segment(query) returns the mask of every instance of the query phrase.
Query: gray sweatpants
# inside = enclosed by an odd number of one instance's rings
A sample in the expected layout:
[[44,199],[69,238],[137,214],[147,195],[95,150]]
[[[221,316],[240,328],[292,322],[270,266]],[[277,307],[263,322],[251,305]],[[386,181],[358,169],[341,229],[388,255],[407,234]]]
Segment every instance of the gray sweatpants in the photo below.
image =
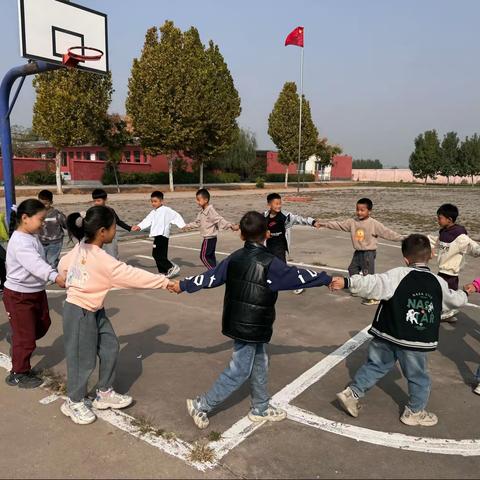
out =
[[98,388],[104,390],[113,386],[119,349],[119,342],[111,324],[103,309],[96,312],[91,312],[65,301],[63,320],[64,342],[67,366],[67,395],[73,402],[79,402],[86,397],[89,378],[96,366],[96,357],[99,356],[99,375]]
[[364,275],[371,274],[375,274],[375,268],[376,250],[363,251],[357,250],[354,253],[351,263],[348,268],[349,275],[363,274]]

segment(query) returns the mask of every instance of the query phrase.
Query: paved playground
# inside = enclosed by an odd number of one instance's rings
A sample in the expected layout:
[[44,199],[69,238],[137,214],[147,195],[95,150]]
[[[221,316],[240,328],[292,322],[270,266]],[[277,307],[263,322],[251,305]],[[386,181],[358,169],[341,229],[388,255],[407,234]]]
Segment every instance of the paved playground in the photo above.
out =
[[[275,331],[269,350],[271,358],[270,389],[274,402],[288,409],[288,420],[274,425],[254,425],[245,418],[249,407],[248,388],[241,389],[212,419],[208,431],[197,430],[185,409],[185,399],[207,389],[229,360],[232,342],[220,333],[223,288],[191,294],[174,295],[163,291],[111,291],[105,306],[121,342],[116,389],[131,392],[136,403],[119,415],[106,412],[93,426],[79,427],[60,414],[61,400],[46,390],[23,391],[0,384],[2,436],[1,477],[221,477],[278,477],[282,478],[325,477],[387,477],[410,478],[478,477],[480,465],[480,441],[475,413],[480,401],[471,391],[473,373],[480,361],[480,311],[474,306],[463,308],[457,324],[442,324],[439,350],[429,357],[433,386],[429,408],[439,415],[439,424],[433,428],[407,427],[397,420],[406,400],[406,384],[397,369],[368,394],[358,420],[350,417],[340,410],[335,397],[365,358],[367,336],[364,331],[372,319],[375,307],[362,306],[359,299],[342,292],[331,293],[325,288],[312,289],[299,296],[283,291],[278,298]],[[292,262],[342,275],[353,252],[348,234],[296,226],[293,233]],[[53,324],[33,358],[34,367],[65,374],[61,324],[63,292],[53,289],[48,291]],[[169,256],[182,267],[181,276],[203,272],[199,257],[200,236],[193,232],[172,237]],[[136,239],[120,243],[121,257],[129,263],[155,272],[149,240]],[[379,272],[401,264],[399,245],[382,241],[377,256]],[[221,234],[217,248],[219,260],[242,245],[237,233]],[[196,442],[207,436],[216,441],[207,443],[207,462],[198,461],[191,454]],[[8,354],[8,324],[2,309],[0,320],[0,352]],[[460,279],[465,283],[479,273],[478,260],[470,259]],[[28,462],[18,454],[18,444],[29,446]],[[471,296],[471,303],[480,304],[480,296]],[[0,357],[5,367],[7,357]],[[149,427],[141,431],[142,422]]]

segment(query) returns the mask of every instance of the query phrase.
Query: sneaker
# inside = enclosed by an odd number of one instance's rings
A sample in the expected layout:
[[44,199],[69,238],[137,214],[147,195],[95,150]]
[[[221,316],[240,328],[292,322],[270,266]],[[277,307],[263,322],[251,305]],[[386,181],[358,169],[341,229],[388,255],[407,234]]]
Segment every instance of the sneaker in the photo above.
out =
[[359,414],[360,406],[359,399],[355,397],[353,390],[349,387],[341,392],[337,393],[336,396],[344,410],[348,413],[353,417],[357,418]]
[[81,425],[85,425],[93,423],[97,417],[87,405],[83,401],[77,402],[73,402],[68,398],[60,407],[62,413],[66,416],[71,418],[74,423]]
[[297,290],[293,290],[293,293],[297,295],[303,294],[302,293],[306,290],[304,289],[295,289]]
[[287,415],[285,411],[279,408],[269,405],[265,411],[261,413],[255,412],[255,410],[251,410],[248,414],[248,418],[253,422],[257,422],[268,421],[277,422],[286,419]]
[[434,413],[428,412],[424,410],[414,413],[406,406],[402,415],[400,418],[401,422],[407,425],[412,426],[435,426],[438,422],[438,418]]
[[17,386],[20,388],[31,389],[36,388],[43,384],[43,380],[31,372],[25,373],[16,373],[12,372],[6,377],[5,381],[8,385],[13,386]]
[[475,394],[480,395],[480,382],[473,391]]
[[199,429],[203,429],[207,428],[209,424],[209,420],[206,412],[200,410],[198,404],[197,400],[187,399],[186,402],[187,406],[187,410],[190,416],[192,417],[195,424]]
[[166,275],[167,278],[171,278],[175,276],[180,272],[180,268],[178,265],[174,264],[173,265],[168,271]]
[[459,312],[459,310],[454,309],[443,313],[442,312],[441,318],[441,322],[454,323],[458,320],[456,316]]
[[96,390],[96,396],[92,403],[93,407],[100,410],[104,410],[109,408],[116,409],[126,408],[131,404],[133,400],[131,396],[120,394],[114,391],[113,388],[111,388],[105,391]]
[[371,299],[364,299],[362,302],[363,305],[369,305],[367,306],[374,305],[379,305],[380,303],[380,301],[379,300]]

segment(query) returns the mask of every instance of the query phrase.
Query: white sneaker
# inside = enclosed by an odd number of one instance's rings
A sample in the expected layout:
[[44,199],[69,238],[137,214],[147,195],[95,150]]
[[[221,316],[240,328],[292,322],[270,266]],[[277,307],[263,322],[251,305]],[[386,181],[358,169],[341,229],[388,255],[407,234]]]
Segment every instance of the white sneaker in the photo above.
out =
[[83,401],[79,402],[73,402],[68,398],[60,407],[61,411],[65,416],[70,417],[73,422],[80,425],[85,425],[93,423],[97,417],[92,411]]
[[473,391],[475,394],[480,395],[480,382]]
[[109,390],[103,391],[97,390],[97,394],[96,397],[92,403],[93,407],[100,410],[104,410],[110,408],[115,409],[119,409],[127,407],[131,404],[133,400],[131,396],[119,394],[111,388]]
[[302,293],[306,290],[304,289],[295,289],[297,290],[293,290],[293,293],[297,295],[303,294]]
[[209,424],[209,420],[206,412],[203,411],[198,408],[196,400],[191,399],[187,399],[186,402],[187,406],[187,410],[189,414],[192,418],[195,424],[199,429],[203,429],[207,428]]
[[375,299],[365,299],[362,301],[362,305],[369,305],[367,306],[375,305],[379,305],[380,303],[380,301]]
[[171,278],[175,276],[180,272],[180,268],[177,264],[173,264],[173,265],[168,271],[166,275],[167,278]]
[[400,420],[403,423],[410,426],[435,426],[438,422],[438,417],[434,414],[425,410],[414,413],[406,406]]
[[441,317],[441,321],[444,322],[450,323],[454,323],[458,320],[455,315],[456,315],[460,312],[458,311],[460,310],[455,309],[442,313]]
[[284,420],[287,416],[286,412],[280,408],[269,405],[267,409],[262,413],[256,413],[252,410],[248,413],[248,417],[252,422],[256,422],[269,421],[276,422]]
[[355,397],[353,392],[351,388],[347,387],[346,389],[336,395],[341,405],[347,413],[348,413],[353,417],[358,417],[360,408],[359,399]]

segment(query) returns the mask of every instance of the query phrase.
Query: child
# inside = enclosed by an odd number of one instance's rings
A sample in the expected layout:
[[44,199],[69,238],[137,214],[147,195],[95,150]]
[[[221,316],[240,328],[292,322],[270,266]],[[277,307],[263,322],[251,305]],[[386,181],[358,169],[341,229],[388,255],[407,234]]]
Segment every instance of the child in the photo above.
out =
[[394,367],[397,360],[408,383],[409,401],[400,419],[404,424],[412,426],[434,426],[438,420],[436,415],[425,410],[430,393],[431,381],[428,373],[427,354],[437,348],[441,312],[452,307],[459,307],[468,302],[466,292],[450,290],[446,282],[429,270],[428,263],[432,256],[431,246],[427,237],[414,233],[402,241],[402,253],[407,266],[393,269],[383,274],[362,276],[358,275],[332,282],[333,289],[344,287],[367,298],[380,298],[381,302],[369,332],[374,337],[369,346],[367,362],[357,371],[350,386],[336,395],[342,406],[352,417],[357,417],[359,412],[359,399]]
[[64,233],[64,229],[66,229],[66,218],[64,214],[53,206],[53,194],[47,190],[41,190],[38,195],[38,199],[45,205],[46,211],[46,215],[45,220],[39,235],[40,240],[44,249],[47,263],[51,265],[55,269],[57,268],[63,243]]
[[[102,189],[94,189],[92,192],[93,205],[98,206],[106,206],[107,198],[108,196],[106,191]],[[105,244],[104,249],[107,253],[113,257],[118,260],[119,258],[118,245],[118,241],[116,235],[111,243]],[[116,224],[120,227],[129,232],[131,231],[131,226],[126,223],[120,219],[113,208],[112,208],[115,218]]]
[[[440,228],[438,237],[429,236],[432,246],[436,251],[439,271],[438,275],[444,279],[452,290],[457,290],[459,285],[459,272],[463,268],[465,261],[465,255],[469,254],[475,257],[480,256],[480,245],[469,238],[466,229],[462,226],[456,223],[459,212],[457,206],[450,204],[442,204],[437,211],[437,217]],[[451,310],[442,314],[442,320],[455,323],[458,310]]]
[[196,228],[200,227],[200,233],[203,238],[201,249],[200,258],[205,267],[210,270],[215,268],[217,264],[215,252],[217,241],[218,229],[238,231],[239,227],[227,221],[220,215],[216,211],[210,203],[210,195],[207,189],[201,188],[196,193],[196,203],[202,208],[193,222],[186,224],[184,230]]
[[113,390],[113,385],[119,349],[119,343],[112,326],[104,311],[104,300],[110,288],[167,288],[169,281],[164,275],[156,275],[118,261],[102,249],[103,245],[112,241],[116,232],[116,221],[114,212],[106,206],[94,206],[87,211],[84,219],[78,212],[67,216],[68,233],[80,242],[60,261],[59,270],[67,279],[67,296],[64,307],[63,325],[67,371],[67,399],[61,406],[62,413],[71,418],[73,422],[81,425],[92,423],[97,418],[90,408],[84,403],[89,377],[95,368],[97,354],[100,360],[98,387],[93,405],[96,409],[124,408],[131,404],[132,400],[131,396],[119,394]]
[[[469,294],[474,293],[479,293],[480,291],[480,277],[478,278],[477,278],[471,283],[464,286],[464,290]],[[477,384],[473,391],[475,394],[480,395],[480,366],[479,366],[476,372],[475,376]]]
[[136,232],[150,228],[150,237],[154,239],[153,244],[152,256],[155,260],[159,273],[165,274],[169,279],[179,273],[180,267],[168,260],[168,248],[170,232],[170,227],[172,223],[181,228],[185,227],[185,223],[182,217],[179,213],[163,204],[164,196],[162,192],[158,191],[154,191],[151,195],[151,203],[153,210],[137,225],[132,227],[132,231]]
[[[282,201],[281,196],[277,193],[272,193],[267,196],[268,209],[264,214],[267,220],[269,234],[266,242],[267,250],[285,263],[286,263],[286,255],[289,251],[291,239],[291,228],[295,225],[309,225],[318,228],[316,220],[310,217],[304,217],[287,212],[282,212]],[[294,290],[294,294],[301,294],[305,289]]]
[[44,336],[47,332],[51,323],[45,287],[48,281],[54,282],[63,288],[65,286],[64,277],[58,274],[45,260],[44,251],[37,235],[41,229],[47,212],[43,203],[36,199],[29,199],[22,202],[17,208],[17,228],[12,234],[7,250],[6,264],[7,268],[7,278],[4,289],[3,300],[12,330],[12,370],[6,378],[6,383],[11,386],[18,386],[22,388],[35,388],[41,385],[44,381],[31,371],[30,358],[36,347],[36,341]]
[[[348,271],[350,276],[358,274],[374,274],[375,270],[375,263],[377,246],[379,237],[387,240],[396,241],[401,241],[404,237],[386,227],[381,223],[370,216],[373,208],[373,204],[371,200],[367,198],[361,198],[356,205],[356,217],[348,219],[344,221],[330,221],[323,223],[319,222],[319,226],[335,230],[350,232],[353,246],[355,251],[350,265]],[[377,299],[368,298],[363,300],[362,304],[367,305],[377,305],[381,302]]]
[[267,228],[264,216],[257,212],[251,211],[244,215],[240,223],[241,236],[245,243],[244,247],[230,255],[215,268],[193,278],[187,278],[174,286],[177,293],[184,291],[192,293],[203,288],[213,288],[226,284],[223,319],[222,333],[234,340],[232,359],[229,366],[220,375],[210,390],[194,399],[187,399],[187,409],[198,428],[205,429],[209,424],[208,414],[223,402],[246,381],[250,381],[252,400],[252,409],[248,415],[251,421],[280,421],[286,417],[285,412],[271,405],[267,389],[268,363],[266,344],[270,341],[275,317],[275,305],[279,291],[327,285],[331,284],[331,277],[324,272],[320,273],[288,266],[268,251],[263,244],[266,240]]

